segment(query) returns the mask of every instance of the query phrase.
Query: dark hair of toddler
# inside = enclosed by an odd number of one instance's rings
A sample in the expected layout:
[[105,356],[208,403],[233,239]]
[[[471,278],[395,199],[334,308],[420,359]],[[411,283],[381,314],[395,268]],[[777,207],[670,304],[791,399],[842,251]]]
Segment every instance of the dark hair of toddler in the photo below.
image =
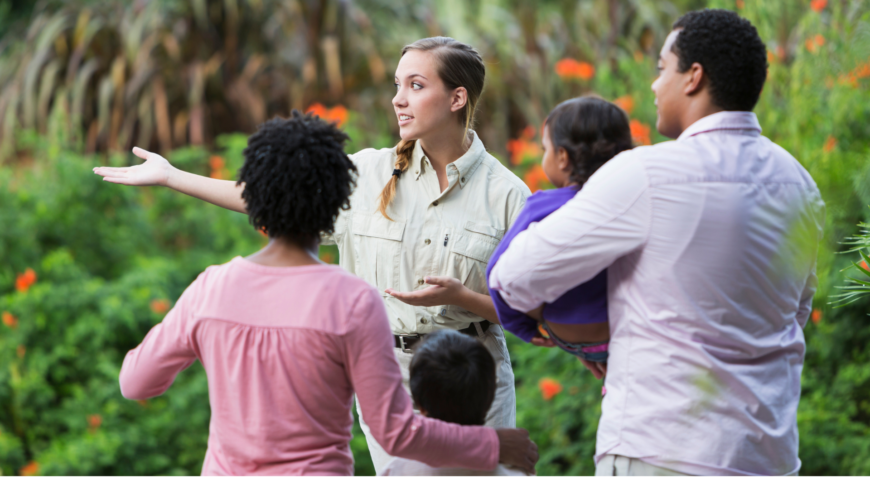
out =
[[462,425],[484,425],[487,414],[494,399],[496,388],[496,369],[493,357],[480,341],[470,336],[451,330],[442,330],[428,335],[415,352],[410,368],[410,388],[415,405],[425,416]]

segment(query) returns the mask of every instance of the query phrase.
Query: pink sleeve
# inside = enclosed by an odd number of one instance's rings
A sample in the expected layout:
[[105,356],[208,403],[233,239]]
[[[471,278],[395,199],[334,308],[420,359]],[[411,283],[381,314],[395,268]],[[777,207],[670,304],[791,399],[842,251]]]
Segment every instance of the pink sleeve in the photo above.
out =
[[351,316],[360,320],[344,337],[348,374],[360,404],[363,416],[370,428],[373,436],[390,455],[420,461],[434,467],[458,467],[482,470],[494,470],[498,463],[500,442],[494,429],[481,426],[462,426],[414,414],[411,399],[402,386],[401,372],[393,352],[393,340],[385,308],[379,294],[373,289],[368,291],[357,300]]
[[144,399],[161,395],[170,387],[178,373],[190,366],[197,358],[186,333],[190,325],[192,316],[192,303],[201,284],[202,275],[187,288],[173,308],[168,312],[163,321],[152,328],[139,346],[127,353],[121,369],[119,379],[122,395],[128,399]]

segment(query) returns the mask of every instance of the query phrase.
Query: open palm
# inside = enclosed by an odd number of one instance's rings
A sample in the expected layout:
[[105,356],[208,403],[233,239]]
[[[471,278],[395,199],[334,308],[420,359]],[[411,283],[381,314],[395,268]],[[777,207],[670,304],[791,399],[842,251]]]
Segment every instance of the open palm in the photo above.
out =
[[127,167],[100,167],[94,168],[94,173],[103,177],[103,181],[132,186],[167,185],[172,166],[167,160],[158,154],[149,152],[137,147],[132,152],[137,156],[146,160],[143,164]]

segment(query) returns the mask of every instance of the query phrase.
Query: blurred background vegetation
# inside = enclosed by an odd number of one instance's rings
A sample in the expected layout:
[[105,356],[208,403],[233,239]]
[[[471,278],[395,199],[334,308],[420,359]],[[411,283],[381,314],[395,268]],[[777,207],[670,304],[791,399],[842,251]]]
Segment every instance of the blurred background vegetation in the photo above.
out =
[[[116,381],[123,357],[167,311],[184,289],[204,267],[256,251],[266,240],[247,224],[246,218],[160,188],[133,189],[104,184],[89,171],[94,166],[131,164],[133,144],[162,153],[181,169],[233,179],[249,132],[266,119],[307,108],[337,122],[353,137],[349,150],[394,146],[398,139],[392,108],[392,77],[402,45],[430,35],[449,35],[477,47],[486,60],[488,76],[476,126],[489,151],[522,176],[533,190],[548,186],[539,166],[539,127],[549,110],[564,99],[594,92],[621,105],[629,113],[636,144],[659,143],[650,84],[656,75],[655,58],[672,22],[684,11],[705,7],[730,8],[753,21],[769,48],[770,72],[757,112],[765,134],[793,154],[812,173],[828,205],[826,237],[819,253],[819,289],[806,333],[808,345],[799,418],[803,475],[870,475],[870,353],[866,295],[841,309],[826,305],[846,276],[860,277],[843,242],[867,216],[870,199],[870,7],[867,0],[423,0],[409,3],[389,0],[136,0],[0,1],[0,389],[0,468],[2,474],[43,475],[199,474],[206,446],[209,412],[205,375],[198,363],[180,375],[168,394],[142,403],[121,398]],[[541,450],[539,475],[591,475],[602,386],[569,355],[555,349],[539,349],[508,338],[517,379],[518,425],[528,428]],[[359,474],[373,474],[364,439],[356,426],[353,449]],[[337,261],[335,249],[322,248],[322,259]]]

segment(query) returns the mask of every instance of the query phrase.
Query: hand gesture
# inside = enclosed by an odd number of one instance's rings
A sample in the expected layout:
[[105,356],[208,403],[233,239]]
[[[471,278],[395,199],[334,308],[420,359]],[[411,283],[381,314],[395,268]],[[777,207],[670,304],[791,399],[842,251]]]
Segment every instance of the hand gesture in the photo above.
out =
[[449,277],[425,277],[425,283],[433,285],[429,287],[412,292],[400,292],[390,288],[385,290],[386,293],[410,305],[428,307],[446,305],[454,305],[458,303],[458,298],[464,291],[465,287],[458,279]]
[[595,362],[579,358],[582,364],[589,370],[590,370],[597,380],[600,380],[606,376],[607,368],[607,363]]
[[124,168],[110,167],[99,167],[93,169],[94,173],[103,177],[103,181],[132,186],[149,186],[154,185],[167,186],[171,172],[174,168],[166,159],[156,153],[152,153],[137,147],[131,152],[146,161],[142,164]]
[[528,431],[524,429],[516,429],[500,428],[496,430],[499,440],[499,462],[519,468],[529,474],[535,474],[534,467],[539,458],[537,445],[529,438]]

